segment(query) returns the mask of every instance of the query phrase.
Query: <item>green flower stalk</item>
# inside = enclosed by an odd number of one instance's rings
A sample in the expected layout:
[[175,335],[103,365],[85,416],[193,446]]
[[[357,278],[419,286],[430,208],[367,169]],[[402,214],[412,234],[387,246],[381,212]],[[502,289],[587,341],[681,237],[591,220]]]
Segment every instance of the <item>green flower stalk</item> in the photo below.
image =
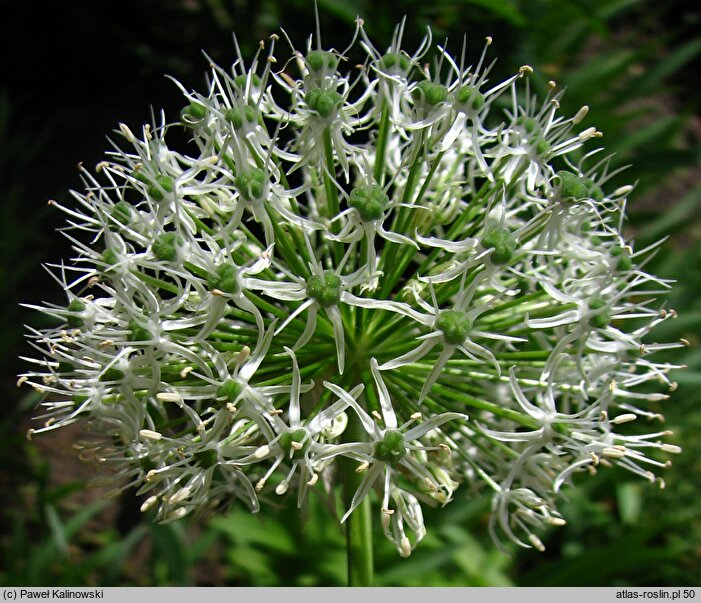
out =
[[[669,432],[645,433],[634,419],[662,419],[648,404],[668,397],[654,388],[675,388],[658,353],[683,344],[647,342],[650,329],[675,314],[654,308],[654,297],[670,285],[643,270],[655,247],[638,250],[620,233],[629,186],[610,190],[609,158],[586,146],[601,135],[594,127],[581,128],[586,106],[573,117],[561,116],[555,89],[540,103],[528,92],[528,66],[504,81],[492,83],[485,49],[475,66],[459,64],[440,46],[431,68],[422,61],[433,47],[429,35],[413,55],[401,49],[402,25],[385,53],[370,42],[359,20],[355,38],[367,58],[353,74],[341,73],[347,53],[311,46],[285,63],[275,57],[279,37],[273,34],[248,67],[240,55],[229,72],[213,64],[205,94],[183,90],[186,105],[176,122],[163,115],[135,132],[121,123],[121,141],[93,173],[81,167],[85,188],[63,207],[75,253],[72,264],[54,267],[67,299],[63,305],[31,306],[56,319],[55,327],[29,333],[38,355],[21,379],[45,395],[35,435],[81,421],[103,437],[83,445],[110,470],[116,493],[134,485],[161,522],[237,503],[258,512],[269,495],[294,496],[300,508],[312,493],[337,501],[336,488],[345,488],[341,523],[366,517],[352,530],[356,538],[369,534],[366,505],[375,507],[383,532],[406,557],[426,533],[421,508],[449,504],[457,487],[492,491],[492,534],[541,550],[541,529],[566,522],[557,509],[559,489],[582,475],[615,464],[653,482],[677,447],[662,440]],[[169,131],[186,129],[191,140],[185,150],[169,147]]]

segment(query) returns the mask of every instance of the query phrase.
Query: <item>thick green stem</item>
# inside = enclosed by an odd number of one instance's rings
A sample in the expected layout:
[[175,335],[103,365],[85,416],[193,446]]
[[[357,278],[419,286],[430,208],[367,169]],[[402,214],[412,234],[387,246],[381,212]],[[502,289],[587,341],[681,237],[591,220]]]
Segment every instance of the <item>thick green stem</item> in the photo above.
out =
[[372,537],[371,511],[369,498],[366,497],[346,522],[347,561],[348,579],[348,586],[372,586],[373,580],[373,560]]
[[[372,523],[370,499],[368,494],[345,522],[346,528],[348,586],[372,586],[373,580],[373,560]],[[350,507],[353,497],[365,474],[356,472],[357,462],[350,459],[343,459],[342,468],[344,501],[346,508]],[[360,442],[365,436],[360,421],[349,413],[349,422],[345,436]]]
[[[323,177],[326,197],[326,209],[328,218],[333,218],[337,216],[340,210],[340,205],[338,191],[332,179],[335,175],[335,166],[333,144],[329,128],[325,128],[323,136],[323,145],[327,170],[323,173]],[[335,223],[333,228],[338,229],[338,224]]]
[[[323,143],[326,165],[326,170],[323,174],[324,185],[326,200],[326,207],[327,217],[330,219],[336,218],[340,212],[340,203],[338,191],[332,178],[334,178],[336,173],[333,144],[330,130],[327,126],[324,131],[323,138]],[[332,251],[335,263],[338,264],[341,260],[343,251],[340,243],[336,242],[331,242],[330,246]],[[333,234],[340,232],[340,223],[337,221],[332,223],[330,227]]]
[[377,141],[376,150],[377,148],[374,170],[374,179],[380,186],[384,186],[385,159],[385,155],[389,138],[390,125],[389,116],[389,107],[386,101],[383,104]]

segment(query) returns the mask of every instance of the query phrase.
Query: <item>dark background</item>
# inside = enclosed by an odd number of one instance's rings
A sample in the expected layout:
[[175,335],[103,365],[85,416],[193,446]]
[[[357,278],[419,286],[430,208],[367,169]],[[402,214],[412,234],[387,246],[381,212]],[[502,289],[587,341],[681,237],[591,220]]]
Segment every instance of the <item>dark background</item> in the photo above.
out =
[[[251,58],[259,41],[283,26],[299,49],[314,29],[313,3],[300,0],[248,2],[241,0],[66,1],[43,4],[12,0],[0,2],[0,292],[0,389],[3,417],[0,434],[0,581],[7,584],[343,584],[342,538],[318,508],[315,528],[304,527],[290,509],[263,526],[241,512],[198,525],[154,526],[140,518],[133,496],[106,504],[82,489],[92,468],[76,462],[70,446],[75,434],[49,435],[30,445],[23,437],[35,398],[13,384],[24,367],[18,357],[28,353],[22,324],[40,325],[40,318],[18,305],[60,299],[58,288],[39,264],[71,256],[68,244],[56,231],[65,219],[46,204],[49,199],[68,201],[70,188],[80,189],[76,163],[95,166],[109,146],[105,138],[122,121],[136,128],[149,120],[152,107],[175,119],[182,103],[178,89],[164,74],[177,78],[186,88],[203,89],[207,60],[201,51],[225,66],[233,61],[232,31],[236,33],[244,55]],[[701,10],[695,3],[597,0],[467,0],[403,1],[319,0],[324,42],[343,49],[352,37],[354,17],[360,14],[378,47],[388,43],[395,24],[408,14],[404,48],[414,49],[430,24],[437,42],[446,38],[455,55],[467,33],[469,55],[476,57],[487,34],[494,37],[495,75],[505,77],[526,63],[535,67],[534,87],[543,91],[549,78],[568,88],[562,108],[573,114],[583,103],[592,106],[587,123],[605,131],[604,142],[619,164],[633,163],[621,183],[638,182],[627,228],[640,244],[668,235],[672,237],[654,263],[654,272],[681,280],[670,301],[683,318],[659,338],[686,337],[694,345],[679,358],[691,367],[677,377],[681,387],[665,412],[686,450],[668,477],[668,492],[661,493],[615,472],[587,482],[570,503],[571,525],[549,536],[546,555],[517,551],[510,557],[497,553],[485,530],[488,501],[467,499],[428,519],[438,526],[409,562],[400,561],[392,551],[378,550],[379,583],[454,585],[493,584],[694,584],[701,575],[701,532],[698,494],[701,363],[698,352],[701,280],[699,154],[701,135]],[[306,557],[293,546],[304,532]],[[289,54],[281,39],[279,57]]]

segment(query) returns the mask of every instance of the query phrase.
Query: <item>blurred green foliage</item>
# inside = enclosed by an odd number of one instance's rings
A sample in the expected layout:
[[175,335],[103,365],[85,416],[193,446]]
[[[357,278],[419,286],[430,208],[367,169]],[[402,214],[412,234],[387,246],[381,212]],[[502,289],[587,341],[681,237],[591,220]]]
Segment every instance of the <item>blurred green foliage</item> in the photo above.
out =
[[[79,187],[73,164],[80,158],[92,165],[101,159],[104,133],[121,121],[139,123],[149,119],[149,101],[174,116],[181,102],[175,88],[161,76],[167,72],[192,88],[201,87],[206,60],[198,52],[203,48],[217,62],[231,61],[233,30],[245,56],[252,56],[260,40],[282,25],[299,48],[314,29],[312,4],[307,0],[215,0],[55,3],[38,17],[20,0],[8,1],[1,39],[5,56],[15,56],[12,73],[0,84],[0,292],[3,308],[0,359],[7,372],[2,381],[5,416],[0,426],[0,585],[340,585],[346,580],[343,532],[321,501],[313,498],[302,515],[291,505],[257,517],[240,510],[199,522],[156,525],[138,513],[138,502],[129,490],[117,501],[76,504],[75,495],[84,483],[52,481],[51,462],[22,437],[36,397],[18,396],[12,384],[21,367],[15,357],[24,351],[21,301],[37,302],[57,293],[55,284],[37,268],[39,262],[71,255],[64,241],[50,235],[61,220],[44,206],[47,198],[66,199],[68,187]],[[629,206],[629,233],[639,249],[662,237],[671,237],[648,265],[650,272],[679,280],[666,302],[680,317],[657,328],[656,340],[687,339],[691,345],[671,356],[689,368],[673,375],[679,386],[671,400],[660,407],[684,452],[665,473],[665,492],[615,470],[604,471],[570,491],[562,512],[570,523],[545,535],[546,553],[509,548],[501,553],[487,536],[488,499],[461,491],[455,504],[427,513],[428,536],[410,559],[402,561],[378,533],[376,540],[377,584],[414,586],[525,585],[693,585],[701,575],[701,424],[701,222],[700,133],[701,95],[694,78],[701,65],[701,10],[679,0],[662,3],[645,0],[406,0],[400,3],[375,0],[318,0],[324,40],[342,48],[350,40],[355,17],[364,17],[368,32],[379,44],[390,39],[395,24],[407,13],[406,47],[415,47],[428,27],[455,52],[466,34],[471,57],[481,51],[484,35],[494,36],[495,79],[525,64],[533,65],[532,88],[542,97],[552,80],[567,91],[561,101],[565,115],[587,103],[591,109],[585,123],[601,129],[614,166],[632,165],[611,184],[638,183]],[[49,55],[31,42],[41,36],[53,45]]]

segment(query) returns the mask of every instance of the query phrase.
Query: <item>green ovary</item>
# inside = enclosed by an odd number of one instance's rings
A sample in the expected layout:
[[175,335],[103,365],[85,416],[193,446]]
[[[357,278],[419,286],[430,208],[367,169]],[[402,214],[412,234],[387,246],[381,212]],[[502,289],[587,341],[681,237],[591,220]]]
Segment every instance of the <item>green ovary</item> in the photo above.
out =
[[343,98],[337,91],[329,89],[314,89],[305,94],[305,101],[310,108],[318,113],[321,117],[326,118],[330,117],[342,104]]
[[257,168],[253,168],[249,171],[241,172],[235,179],[234,185],[240,194],[245,200],[250,202],[259,201],[264,197],[266,190],[266,173],[261,169]]
[[507,264],[512,259],[516,246],[516,242],[508,231],[497,228],[493,228],[486,233],[482,240],[482,244],[485,249],[493,248],[494,250],[490,256],[492,264],[501,265]]
[[336,305],[340,302],[341,293],[342,293],[341,287],[342,283],[341,278],[332,271],[328,270],[324,272],[322,277],[312,275],[307,281],[307,286],[306,290],[309,297],[313,298],[324,308]]
[[207,280],[211,290],[218,290],[224,293],[235,294],[240,291],[238,280],[238,270],[234,265],[228,264],[223,264],[216,268],[216,273],[209,276]]
[[[303,458],[306,451],[311,447],[311,442],[305,429],[299,428],[297,429],[291,429],[282,434],[278,441],[280,448],[285,452],[285,456],[294,460]],[[298,446],[293,446],[294,443]]]
[[418,86],[412,91],[412,98],[417,102],[423,99],[429,106],[435,106],[447,99],[448,95],[448,90],[445,86],[425,80],[418,84]]
[[309,66],[310,71],[315,73],[327,71],[334,72],[338,66],[338,58],[332,53],[328,51],[319,50],[309,51],[305,58],[308,68]]
[[464,343],[473,325],[466,312],[454,310],[446,310],[441,313],[436,323],[436,328],[443,332],[443,336],[447,344],[458,345]]
[[588,189],[583,179],[573,172],[565,171],[561,171],[556,174],[559,182],[561,196],[565,199],[574,199],[576,200],[586,198],[588,195]]
[[156,238],[152,246],[152,251],[155,257],[160,261],[175,262],[178,258],[178,248],[181,244],[181,240],[176,233],[166,233]]
[[398,431],[394,430],[387,430],[382,439],[374,444],[373,457],[379,461],[390,463],[397,463],[405,456],[407,452],[404,435]]
[[353,189],[349,198],[348,205],[357,210],[363,222],[369,222],[377,220],[383,217],[384,211],[389,203],[389,198],[379,186],[359,186]]
[[228,379],[217,389],[217,397],[223,397],[230,402],[233,402],[239,397],[243,390],[242,384],[237,381],[233,379]]
[[588,306],[590,309],[596,311],[589,317],[589,324],[593,327],[602,329],[607,327],[611,321],[611,316],[610,311],[605,301],[601,299],[596,298],[589,301]]

